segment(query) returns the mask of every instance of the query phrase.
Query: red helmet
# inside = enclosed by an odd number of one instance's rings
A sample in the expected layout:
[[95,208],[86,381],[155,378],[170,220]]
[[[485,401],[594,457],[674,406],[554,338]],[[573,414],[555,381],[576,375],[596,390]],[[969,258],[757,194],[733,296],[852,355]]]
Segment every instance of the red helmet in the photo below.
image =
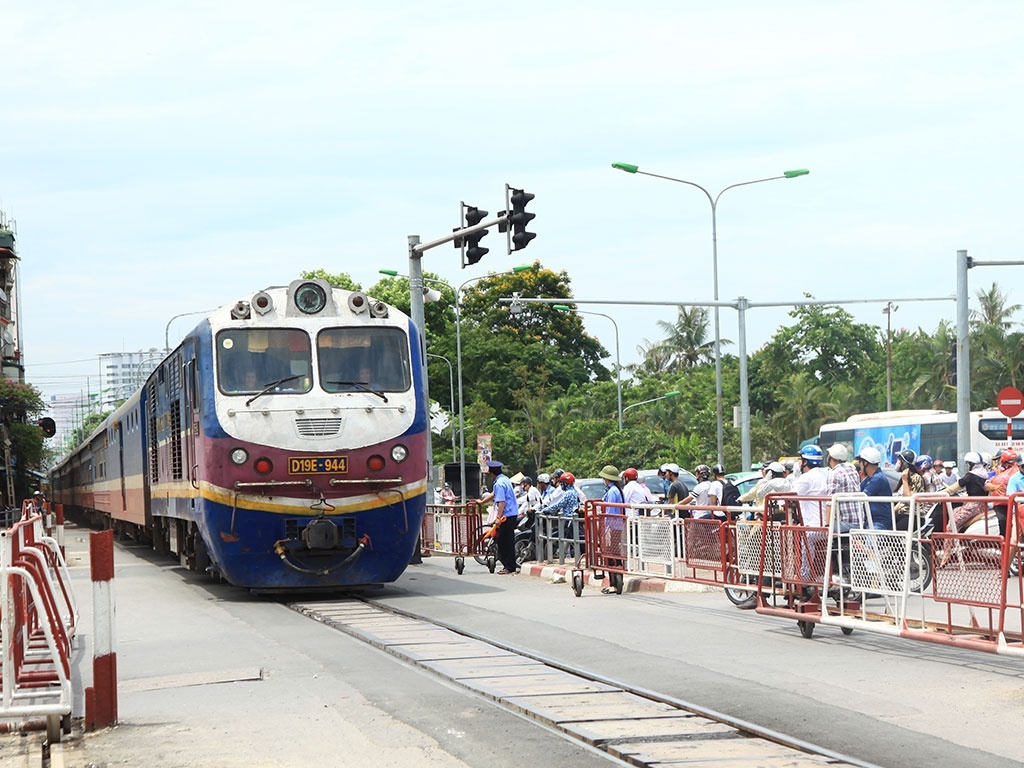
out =
[[1016,463],[1018,459],[1018,455],[1016,451],[1012,449],[1008,449],[1003,451],[1000,457],[1000,463],[1005,465],[1009,464]]
[[623,479],[628,482],[630,481],[634,481],[638,479],[638,471],[634,468],[630,467],[625,470],[622,475]]
[[564,472],[560,477],[559,481],[567,485],[575,485],[575,476],[570,472]]

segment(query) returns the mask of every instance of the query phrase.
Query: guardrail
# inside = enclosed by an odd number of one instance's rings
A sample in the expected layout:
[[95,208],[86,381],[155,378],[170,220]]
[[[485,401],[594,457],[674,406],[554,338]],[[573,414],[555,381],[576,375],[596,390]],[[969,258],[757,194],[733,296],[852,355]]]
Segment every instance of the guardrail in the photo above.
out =
[[37,513],[28,501],[19,521],[0,533],[0,650],[3,656],[0,671],[0,718],[45,717],[48,740],[52,743],[59,741],[61,732],[69,733],[72,702],[70,651],[78,620],[78,612],[65,562],[57,541],[45,534],[44,513]]
[[[1019,544],[1024,506],[1024,496],[971,498],[934,494],[879,498],[857,493],[823,498],[771,493],[760,508],[686,507],[687,518],[662,516],[658,505],[633,506],[595,502],[586,504],[586,554],[573,573],[573,587],[578,596],[583,590],[582,568],[608,572],[610,584],[621,592],[623,575],[649,576],[724,587],[734,603],[754,608],[759,614],[795,619],[803,636],[810,638],[816,624],[837,626],[847,635],[855,629],[1001,654],[1024,656],[1024,585]],[[957,510],[965,503],[975,503],[989,511],[964,531],[956,530]],[[892,511],[887,530],[872,527],[871,503]],[[1009,507],[1005,535],[1001,535],[991,506]],[[845,504],[847,522],[833,522],[829,511]]]

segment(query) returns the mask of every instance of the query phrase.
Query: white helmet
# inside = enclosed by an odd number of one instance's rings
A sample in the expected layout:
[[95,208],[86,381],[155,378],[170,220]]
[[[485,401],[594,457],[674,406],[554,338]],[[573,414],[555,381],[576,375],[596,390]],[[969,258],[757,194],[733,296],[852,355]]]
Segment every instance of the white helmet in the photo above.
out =
[[539,474],[537,479],[539,483],[550,483],[551,478],[549,474],[545,473]]
[[847,461],[849,455],[846,446],[840,443],[836,443],[828,448],[828,455],[835,460],[841,462]]
[[875,446],[868,446],[861,450],[857,458],[868,464],[880,465],[882,459],[880,451]]
[[964,454],[964,461],[968,468],[983,463],[983,457],[977,452],[971,451]]

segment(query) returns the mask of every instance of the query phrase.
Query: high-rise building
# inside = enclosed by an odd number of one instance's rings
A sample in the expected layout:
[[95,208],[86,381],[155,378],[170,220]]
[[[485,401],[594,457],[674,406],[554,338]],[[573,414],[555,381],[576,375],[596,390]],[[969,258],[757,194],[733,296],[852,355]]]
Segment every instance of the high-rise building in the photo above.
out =
[[102,410],[108,410],[127,398],[142,385],[164,357],[163,351],[152,348],[147,351],[142,350],[134,352],[104,353],[99,355],[100,376],[98,401]]

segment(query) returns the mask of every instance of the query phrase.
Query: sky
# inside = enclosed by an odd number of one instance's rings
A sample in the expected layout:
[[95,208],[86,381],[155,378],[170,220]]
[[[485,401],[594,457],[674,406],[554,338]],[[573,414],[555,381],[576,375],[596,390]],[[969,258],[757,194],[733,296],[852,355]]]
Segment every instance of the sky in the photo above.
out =
[[[864,302],[846,306],[858,321],[886,328],[882,308],[889,299],[928,298],[942,301],[898,302],[892,327],[933,331],[940,319],[955,321],[956,251],[964,249],[977,260],[1017,260],[1024,147],[1019,139],[1024,87],[1024,5],[1017,2],[602,2],[351,2],[347,0],[98,2],[0,0],[3,36],[0,138],[0,210],[16,221],[21,270],[22,334],[27,379],[47,395],[83,391],[98,376],[97,354],[173,346],[199,318],[173,316],[232,303],[268,286],[286,284],[308,268],[347,273],[368,289],[384,267],[407,272],[407,235],[436,240],[458,225],[460,200],[494,212],[504,207],[505,183],[533,192],[536,238],[525,251],[508,255],[497,231],[483,239],[491,253],[463,271],[457,250],[447,245],[424,253],[422,267],[455,284],[534,260],[569,273],[576,297],[586,300],[712,302],[712,205],[698,187],[612,169],[613,161],[700,185],[714,196],[726,187],[807,167],[810,175],[728,189],[717,204],[719,297],[770,303],[815,299]],[[638,345],[663,338],[657,320],[673,321],[674,307],[586,306],[617,322],[623,365],[639,361]],[[1014,303],[1024,303],[1016,266],[986,266],[969,271],[970,295],[997,283]],[[753,308],[747,314],[747,349],[753,353],[790,319],[785,308]],[[583,315],[588,330],[614,351],[614,328],[605,318]],[[737,340],[737,312],[722,309],[721,336]]]

